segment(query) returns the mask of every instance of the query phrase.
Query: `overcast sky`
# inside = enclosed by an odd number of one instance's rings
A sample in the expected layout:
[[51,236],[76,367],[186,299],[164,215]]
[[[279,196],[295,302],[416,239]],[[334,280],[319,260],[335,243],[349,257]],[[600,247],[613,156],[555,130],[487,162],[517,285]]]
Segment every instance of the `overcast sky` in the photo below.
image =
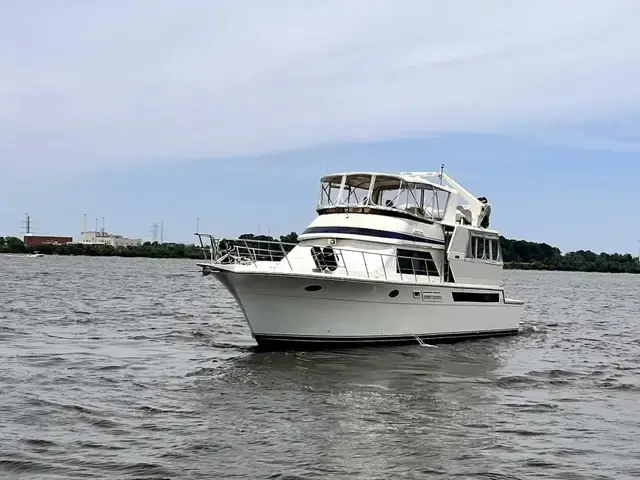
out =
[[[602,155],[639,152],[637,113],[640,109],[640,1],[557,0],[553,1],[460,0],[238,1],[192,0],[80,1],[17,0],[0,2],[0,187],[9,194],[46,188],[50,195],[72,195],[68,187],[106,169],[126,174],[127,168],[144,168],[200,160],[208,165],[229,157],[295,151],[307,152],[317,146],[379,142],[457,134],[519,137],[535,147],[551,145],[606,152]],[[25,208],[38,209],[37,203],[0,206],[0,232],[14,229]],[[400,170],[390,157],[386,170]],[[56,182],[65,182],[65,192],[55,190]],[[439,168],[439,158],[429,169]]]

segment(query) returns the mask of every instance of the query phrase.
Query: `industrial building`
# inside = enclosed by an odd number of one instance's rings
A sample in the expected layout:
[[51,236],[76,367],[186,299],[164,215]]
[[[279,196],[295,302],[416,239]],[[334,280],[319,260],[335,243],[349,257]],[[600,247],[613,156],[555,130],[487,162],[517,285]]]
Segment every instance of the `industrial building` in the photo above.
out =
[[[138,238],[128,238],[121,235],[113,234],[106,232],[104,226],[104,216],[103,221],[102,229],[98,231],[98,219],[96,219],[96,229],[93,231],[87,231],[87,220],[85,213],[84,218],[84,228],[79,240],[79,244],[90,245],[109,245],[113,247],[118,247],[141,246],[143,242]],[[32,232],[32,223],[30,215],[26,213],[26,220],[23,222],[25,233],[23,240],[26,247],[31,248],[36,248],[48,245],[62,245],[74,243],[73,237],[67,236],[43,235],[34,235]]]
[[65,236],[39,235],[34,235],[29,233],[24,235],[23,239],[25,246],[32,248],[37,248],[46,245],[61,245],[68,244],[73,242],[73,238]]
[[142,239],[127,238],[121,235],[112,234],[104,231],[90,231],[88,232],[82,232],[80,239],[80,244],[91,245],[109,245],[113,247],[120,247],[139,246],[143,244]]
[[61,245],[68,244],[73,242],[73,238],[66,236],[44,235],[34,235],[32,232],[32,223],[30,215],[27,213],[23,222],[23,225],[25,232],[23,239],[25,246],[29,248],[36,248],[48,245]]
[[105,231],[104,225],[105,217],[102,218],[102,229],[98,231],[98,220],[96,217],[96,229],[93,231],[87,231],[87,217],[85,213],[84,218],[83,232],[81,234],[79,243],[86,245],[109,245],[116,248],[120,247],[139,246],[143,245],[142,239],[127,238],[121,235],[112,234]]

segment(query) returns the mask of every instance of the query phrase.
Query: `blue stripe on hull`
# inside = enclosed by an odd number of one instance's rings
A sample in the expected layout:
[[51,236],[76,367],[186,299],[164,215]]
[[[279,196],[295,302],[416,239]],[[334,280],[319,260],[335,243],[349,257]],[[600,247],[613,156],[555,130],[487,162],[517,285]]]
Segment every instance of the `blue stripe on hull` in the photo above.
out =
[[356,227],[325,226],[327,227],[308,227],[301,235],[322,233],[329,234],[346,234],[367,236],[387,238],[398,240],[412,241],[419,243],[424,243],[444,246],[446,242],[439,240],[426,238],[424,237],[408,234],[375,229]]
[[[383,346],[417,344],[416,338],[411,335],[375,337],[323,337],[315,336],[311,337],[276,335],[264,335],[256,334],[254,338],[258,344],[258,348],[262,350],[309,350],[339,348],[349,348],[369,346]],[[420,339],[427,343],[450,343],[476,339],[517,335],[519,331],[517,328],[507,330],[499,330],[441,334],[419,334]]]

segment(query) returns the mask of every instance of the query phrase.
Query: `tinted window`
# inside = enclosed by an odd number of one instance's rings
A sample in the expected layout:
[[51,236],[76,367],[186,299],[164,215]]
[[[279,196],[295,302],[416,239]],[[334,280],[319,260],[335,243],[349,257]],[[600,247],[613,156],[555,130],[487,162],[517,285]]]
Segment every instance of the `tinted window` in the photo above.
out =
[[499,302],[500,294],[498,293],[472,292],[452,292],[454,302],[477,302],[488,303]]
[[311,254],[317,269],[321,271],[329,269],[327,270],[333,271],[337,269],[338,265],[338,260],[334,252],[332,247],[324,247],[314,246],[311,250]]
[[496,238],[492,238],[488,241],[490,241],[491,247],[491,259],[495,261],[498,261],[500,257],[500,249],[499,240]]
[[481,234],[474,234],[472,233],[469,238],[467,250],[467,258],[476,259],[482,259],[494,261],[500,261],[501,257],[499,239],[496,237],[486,237]]
[[440,276],[434,260],[430,252],[410,250],[401,249],[397,249],[397,255],[398,259],[397,268],[398,273],[413,275],[419,275]]
[[477,245],[476,250],[476,258],[480,259],[484,258],[485,254],[485,241],[484,237],[475,237],[476,245]]

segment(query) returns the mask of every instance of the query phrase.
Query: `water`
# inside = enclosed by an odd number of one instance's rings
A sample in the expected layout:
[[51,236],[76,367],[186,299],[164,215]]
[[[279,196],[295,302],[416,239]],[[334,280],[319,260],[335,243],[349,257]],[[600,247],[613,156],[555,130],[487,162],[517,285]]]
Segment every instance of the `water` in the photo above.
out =
[[525,332],[518,337],[468,342],[434,348],[413,346],[307,353],[255,353],[248,329],[232,299],[209,277],[201,277],[193,261],[67,257],[31,258],[0,255],[0,479],[81,479],[347,478],[627,479],[640,477],[640,338],[638,326],[640,276],[528,272],[505,272],[509,296],[528,300]]

